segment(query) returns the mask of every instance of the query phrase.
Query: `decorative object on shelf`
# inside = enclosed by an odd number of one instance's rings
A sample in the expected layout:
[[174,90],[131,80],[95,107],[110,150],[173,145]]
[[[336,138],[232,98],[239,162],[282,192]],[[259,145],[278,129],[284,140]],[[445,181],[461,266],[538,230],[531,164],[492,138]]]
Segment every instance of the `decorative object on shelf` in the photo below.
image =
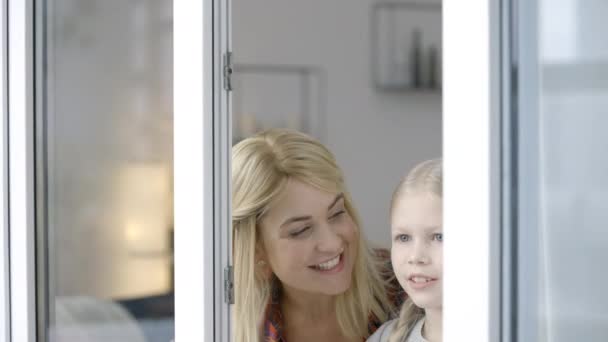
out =
[[324,140],[325,130],[325,106],[326,78],[323,70],[314,66],[287,65],[236,64],[234,68],[233,113],[233,144],[264,129],[273,128],[291,128],[311,135],[320,140]]
[[430,90],[435,91],[441,91],[441,50],[442,38],[441,3],[393,2],[379,2],[372,5],[371,24],[371,61],[373,86],[380,91]]

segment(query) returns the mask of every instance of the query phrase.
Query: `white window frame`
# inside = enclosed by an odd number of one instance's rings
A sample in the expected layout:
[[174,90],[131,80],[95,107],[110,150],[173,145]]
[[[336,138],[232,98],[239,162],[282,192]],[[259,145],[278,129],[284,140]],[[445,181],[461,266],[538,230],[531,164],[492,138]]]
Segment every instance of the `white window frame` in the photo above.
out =
[[501,285],[502,265],[501,176],[502,167],[501,147],[502,114],[501,91],[503,70],[502,60],[504,49],[501,34],[503,19],[503,6],[510,1],[474,0],[467,1],[443,0],[444,83],[443,94],[444,213],[444,231],[447,237],[444,247],[444,341],[503,341],[502,307],[503,295]]
[[230,305],[225,302],[224,285],[228,274],[224,272],[231,260],[230,170],[231,128],[229,112],[230,92],[226,90],[223,77],[224,56],[230,49],[230,0],[208,0],[202,1],[174,0],[174,140],[176,287],[176,342],[201,341],[230,342]]
[[[444,329],[446,341],[480,341],[499,340],[496,316],[499,308],[495,266],[501,266],[496,252],[497,202],[497,162],[499,119],[492,115],[500,111],[497,71],[496,33],[491,24],[500,13],[496,0],[444,0],[444,120],[443,131],[445,172],[444,213],[446,240],[445,250]],[[220,58],[230,47],[228,23],[219,18],[229,19],[229,2],[225,0],[175,0],[174,5],[175,201],[176,341],[229,341],[229,306],[218,306],[217,294],[224,281],[222,267],[230,261],[229,204],[230,190],[225,178],[213,178],[229,169],[230,121],[228,115],[231,96],[221,93]],[[8,43],[8,75],[0,74],[7,83],[8,105],[2,102],[2,109],[8,109],[9,137],[1,136],[3,142],[8,141],[9,165],[0,172],[9,171],[9,191],[2,189],[10,203],[10,221],[2,220],[12,227],[9,240],[6,224],[1,225],[0,267],[8,267],[8,241],[10,246],[10,282],[5,271],[0,276],[0,304],[4,304],[0,316],[0,324],[10,325],[10,342],[36,342],[34,238],[32,124],[33,115],[32,40],[32,0],[6,0],[2,7],[9,3],[7,15]],[[0,203],[0,210],[7,208],[7,203]]]
[[36,342],[36,309],[35,296],[36,286],[35,277],[34,190],[33,110],[34,106],[33,95],[33,0],[7,0],[8,10],[7,14],[8,34],[7,38],[8,74],[7,90],[8,110],[7,116],[8,122],[8,190],[9,214],[8,225],[9,229],[10,283],[10,341]]
[[10,290],[9,282],[10,278],[9,271],[9,245],[7,205],[8,189],[7,164],[6,160],[8,143],[7,142],[7,79],[6,41],[7,27],[7,5],[6,1],[0,1],[0,109],[0,158],[1,162],[0,173],[0,218],[2,221],[0,223],[0,340],[9,341],[10,327]]
[[[224,303],[224,267],[230,263],[230,192],[229,188],[230,162],[230,121],[227,115],[231,94],[222,91],[221,56],[230,46],[227,21],[230,4],[227,0],[208,0],[202,1],[174,0],[174,130],[175,290],[175,341],[230,341],[229,330],[230,305]],[[4,167],[0,171],[2,197],[0,201],[0,213],[3,220],[0,232],[0,312],[0,339],[11,342],[37,342],[34,184],[34,57],[34,25],[33,0],[1,0],[0,30],[3,54],[0,56],[3,118],[0,124],[1,155]]]
[[209,17],[204,15],[209,13],[208,1],[198,1],[176,0],[174,4],[174,179],[175,247],[175,318],[176,332],[175,341],[179,342],[191,340],[201,341],[212,340],[213,326],[209,324],[210,310],[213,300],[208,286],[212,278],[212,267],[205,261],[201,266],[200,261],[212,259],[212,237],[211,230],[202,228],[212,226],[211,197],[211,185],[206,180],[212,174],[212,168],[207,161],[212,157],[211,117],[204,114],[209,112],[210,96],[209,86],[210,60],[205,53],[212,43],[205,28],[209,23]]

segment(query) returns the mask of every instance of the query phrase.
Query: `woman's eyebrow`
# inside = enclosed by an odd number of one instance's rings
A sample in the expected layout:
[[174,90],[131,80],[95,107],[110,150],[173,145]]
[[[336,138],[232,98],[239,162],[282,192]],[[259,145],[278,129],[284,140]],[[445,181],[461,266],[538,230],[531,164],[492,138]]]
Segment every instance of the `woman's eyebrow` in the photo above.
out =
[[288,219],[281,224],[280,228],[282,228],[287,225],[294,222],[297,222],[309,220],[313,217],[310,216],[301,216],[297,217],[292,217]]
[[341,194],[338,194],[331,204],[328,206],[328,210],[331,210],[336,204],[339,200],[344,198],[344,194],[343,193],[339,193]]
[[[296,222],[309,220],[313,217],[311,216],[300,216],[296,217],[292,217],[284,221],[280,226],[282,228],[287,225],[291,223]],[[329,206],[328,205],[328,210],[331,210],[338,202],[340,200],[344,198],[344,194],[340,192],[335,198]]]

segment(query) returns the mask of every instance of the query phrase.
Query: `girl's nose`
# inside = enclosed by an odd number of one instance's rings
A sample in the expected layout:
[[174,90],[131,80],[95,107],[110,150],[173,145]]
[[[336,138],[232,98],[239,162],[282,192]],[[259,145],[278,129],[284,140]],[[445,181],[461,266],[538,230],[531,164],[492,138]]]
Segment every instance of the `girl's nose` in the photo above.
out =
[[421,243],[419,242],[415,242],[413,248],[412,252],[409,257],[408,262],[410,264],[428,264],[429,260],[425,246]]

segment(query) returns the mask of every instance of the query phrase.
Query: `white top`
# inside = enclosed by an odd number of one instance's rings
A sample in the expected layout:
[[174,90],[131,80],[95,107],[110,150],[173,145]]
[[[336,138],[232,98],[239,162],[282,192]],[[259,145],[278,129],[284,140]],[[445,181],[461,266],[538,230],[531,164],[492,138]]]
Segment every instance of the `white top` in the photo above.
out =
[[[371,336],[367,340],[367,342],[387,342],[392,332],[394,327],[398,320],[398,318],[389,321],[385,323]],[[418,320],[408,336],[402,340],[405,342],[429,342],[422,337],[422,330],[424,323],[424,317],[423,319]]]

